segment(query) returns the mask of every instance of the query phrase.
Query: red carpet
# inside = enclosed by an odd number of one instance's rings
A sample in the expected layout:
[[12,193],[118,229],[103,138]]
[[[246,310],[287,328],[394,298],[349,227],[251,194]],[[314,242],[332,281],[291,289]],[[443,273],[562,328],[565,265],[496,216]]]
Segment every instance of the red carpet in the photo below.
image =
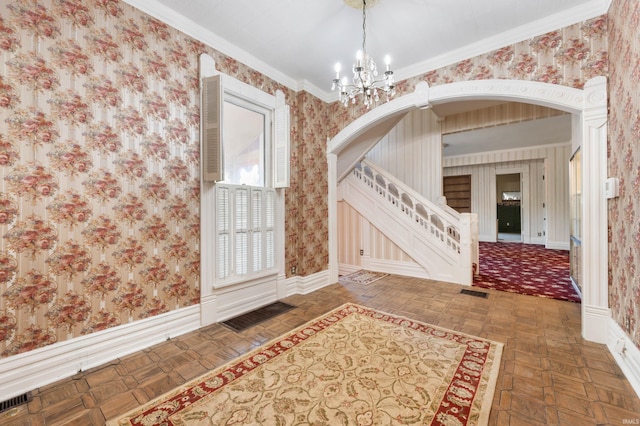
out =
[[480,264],[479,273],[474,279],[473,286],[516,293],[563,300],[580,303],[580,298],[569,279],[569,251],[547,249],[539,245],[515,243],[498,243],[481,242],[479,247],[480,255]]

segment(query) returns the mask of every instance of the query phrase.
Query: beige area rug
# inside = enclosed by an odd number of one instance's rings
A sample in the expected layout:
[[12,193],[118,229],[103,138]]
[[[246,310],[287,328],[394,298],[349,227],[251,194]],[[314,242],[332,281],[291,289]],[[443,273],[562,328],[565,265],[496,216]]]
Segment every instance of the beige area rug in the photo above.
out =
[[360,270],[351,274],[339,277],[339,282],[343,284],[347,284],[351,283],[356,284],[370,284],[383,278],[390,274],[384,273],[364,270]]
[[353,304],[346,304],[262,346],[256,350],[177,389],[107,424],[113,425],[408,425],[483,425],[487,423],[500,364],[502,344],[445,329]]

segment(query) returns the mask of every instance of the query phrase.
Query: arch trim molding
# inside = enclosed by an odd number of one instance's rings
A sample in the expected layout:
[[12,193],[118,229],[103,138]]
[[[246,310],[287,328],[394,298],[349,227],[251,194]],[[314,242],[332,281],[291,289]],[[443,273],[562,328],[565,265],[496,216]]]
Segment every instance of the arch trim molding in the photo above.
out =
[[329,197],[329,281],[334,284],[338,279],[338,244],[337,209],[331,207],[337,205],[337,188],[340,172],[335,168],[341,153],[381,120],[388,120],[391,116],[405,113],[415,108],[424,108],[446,102],[470,100],[498,100],[522,102],[558,109],[573,114],[579,118],[581,135],[573,135],[583,152],[583,214],[586,220],[583,224],[582,301],[582,334],[585,339],[599,343],[607,343],[609,321],[603,320],[611,317],[608,301],[608,280],[606,272],[608,268],[607,217],[604,187],[607,174],[607,77],[599,76],[588,81],[583,89],[525,80],[482,80],[458,82],[431,87],[424,82],[418,83],[414,92],[395,99],[372,110],[350,123],[328,142],[327,147]]

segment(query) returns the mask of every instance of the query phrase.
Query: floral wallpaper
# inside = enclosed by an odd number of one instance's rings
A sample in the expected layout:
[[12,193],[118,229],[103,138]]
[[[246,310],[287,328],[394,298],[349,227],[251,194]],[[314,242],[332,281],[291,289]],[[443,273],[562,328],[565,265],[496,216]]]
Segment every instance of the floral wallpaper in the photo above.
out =
[[610,258],[609,267],[610,303],[614,319],[640,349],[640,201],[637,196],[640,191],[640,90],[637,85],[640,80],[640,39],[637,34],[640,23],[640,0],[614,0],[609,12],[609,51],[612,52],[610,60],[609,87],[610,102],[608,159],[609,163],[609,175],[620,178],[619,197],[609,201],[609,230]]
[[[582,88],[585,82],[596,76],[607,75],[608,59],[607,16],[601,16],[584,22],[553,31],[516,44],[505,46],[497,50],[419,75],[397,83],[396,97],[413,92],[418,82],[425,81],[431,86],[460,81],[487,79],[512,79],[536,81]],[[333,122],[329,132],[331,137],[335,136],[341,129],[368,111],[363,107],[352,107],[346,108],[336,102],[331,105],[330,116]]]
[[0,234],[0,354],[5,357],[199,302],[199,152],[198,137],[199,121],[197,56],[205,46],[117,1],[17,0],[1,3],[0,22]]
[[328,269],[329,264],[328,255],[328,185],[326,147],[326,124],[328,120],[328,105],[322,101],[303,91],[298,93],[298,102],[299,120],[297,129],[301,140],[306,142],[300,145],[299,153],[298,178],[301,182],[304,190],[300,192],[299,203],[299,233],[301,244],[296,252],[298,258],[296,262],[299,274],[304,276]]
[[[198,55],[204,52],[213,56],[220,71],[272,94],[282,89],[291,108],[291,186],[286,191],[286,274],[308,275],[326,270],[328,263],[326,140],[366,111],[323,102],[305,92],[296,93],[233,59],[118,0],[6,0],[0,6],[0,260],[0,356],[5,357],[186,306],[199,303],[199,144]],[[599,17],[398,83],[398,95],[411,91],[420,80],[433,85],[480,78],[522,78],[580,87],[593,75],[607,75],[607,18]]]
[[305,93],[299,95],[306,110],[299,110],[297,94],[254,70],[118,0],[10,0],[0,6],[0,236],[0,357],[10,356],[100,330],[199,303],[199,117],[198,58],[201,53],[210,53],[220,71],[272,94],[281,89],[291,109],[291,186],[284,191],[287,214],[285,268],[288,274],[311,274],[328,269],[326,186],[326,104]]

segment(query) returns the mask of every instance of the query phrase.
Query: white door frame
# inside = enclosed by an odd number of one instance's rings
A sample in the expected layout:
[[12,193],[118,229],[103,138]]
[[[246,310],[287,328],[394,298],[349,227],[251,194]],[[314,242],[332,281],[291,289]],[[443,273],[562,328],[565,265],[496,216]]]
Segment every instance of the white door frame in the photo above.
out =
[[[513,174],[518,174],[521,196],[521,201],[520,205],[521,209],[520,213],[521,219],[520,243],[531,243],[531,235],[530,231],[531,227],[530,218],[530,195],[529,187],[530,183],[529,176],[529,164],[520,167],[500,169],[494,169],[492,178],[494,183],[491,195],[493,197],[492,201],[493,211],[493,217],[497,219],[497,207],[499,196],[497,192],[496,179],[498,175]],[[498,229],[496,229],[495,236],[499,234]]]

